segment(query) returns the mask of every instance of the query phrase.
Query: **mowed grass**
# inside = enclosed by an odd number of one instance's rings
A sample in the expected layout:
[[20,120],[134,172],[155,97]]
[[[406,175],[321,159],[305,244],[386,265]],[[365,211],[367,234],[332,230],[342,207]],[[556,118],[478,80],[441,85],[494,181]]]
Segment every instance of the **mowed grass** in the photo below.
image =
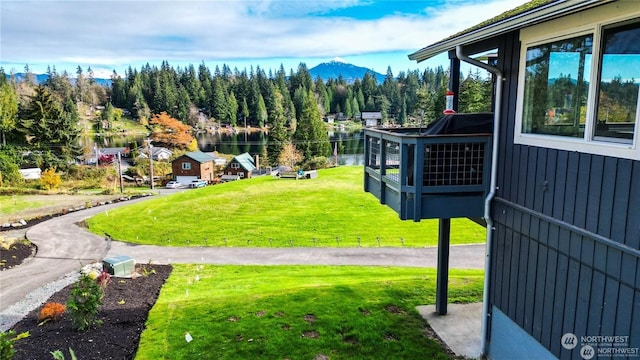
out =
[[[318,359],[325,355],[332,359],[447,359],[442,347],[422,333],[426,323],[418,313],[414,306],[435,303],[435,270],[422,268],[331,266],[244,266],[174,265],[174,269],[149,315],[146,328],[142,334],[136,359]],[[474,302],[482,300],[482,270],[451,270],[449,276],[449,302]],[[187,343],[187,333],[193,340]]]
[[[90,230],[101,235],[106,232],[115,239],[134,243],[173,246],[257,246],[261,247],[326,246],[402,246],[419,247],[437,245],[438,220],[402,221],[394,211],[363,190],[363,168],[359,166],[343,166],[319,171],[319,178],[306,180],[276,179],[269,176],[238,181],[197,189],[190,189],[101,213],[88,220]],[[485,228],[466,219],[453,219],[452,224],[451,244],[479,243],[485,240]]]

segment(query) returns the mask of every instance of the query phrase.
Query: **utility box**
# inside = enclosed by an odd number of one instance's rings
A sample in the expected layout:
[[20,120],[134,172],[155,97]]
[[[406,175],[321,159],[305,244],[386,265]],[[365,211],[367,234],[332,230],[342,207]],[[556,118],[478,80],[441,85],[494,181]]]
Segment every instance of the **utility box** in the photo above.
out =
[[103,270],[113,276],[126,277],[130,276],[134,272],[135,266],[134,259],[129,256],[123,255],[109,258],[103,259]]

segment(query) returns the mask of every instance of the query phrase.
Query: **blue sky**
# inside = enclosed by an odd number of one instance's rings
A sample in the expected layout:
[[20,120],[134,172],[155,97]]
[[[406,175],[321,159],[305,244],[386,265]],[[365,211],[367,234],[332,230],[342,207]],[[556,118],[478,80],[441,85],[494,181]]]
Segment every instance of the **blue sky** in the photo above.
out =
[[337,58],[356,65],[367,67],[384,74],[389,65],[396,76],[399,71],[447,65],[446,55],[418,64],[407,59],[408,54],[521,4],[527,0],[435,0],[431,1],[361,0],[237,0],[233,1],[145,0],[76,0],[54,1],[0,0],[0,65],[8,72],[22,72],[27,63],[34,73],[45,73],[48,65],[55,66],[58,72],[65,70],[74,75],[78,64],[85,70],[90,65],[97,77],[108,77],[114,70],[122,75],[127,66],[138,68],[146,63],[157,66],[165,59],[173,66],[198,65],[203,62],[212,69],[223,64],[242,70],[251,66],[277,70],[282,63],[286,70],[295,69],[302,61],[309,67]]

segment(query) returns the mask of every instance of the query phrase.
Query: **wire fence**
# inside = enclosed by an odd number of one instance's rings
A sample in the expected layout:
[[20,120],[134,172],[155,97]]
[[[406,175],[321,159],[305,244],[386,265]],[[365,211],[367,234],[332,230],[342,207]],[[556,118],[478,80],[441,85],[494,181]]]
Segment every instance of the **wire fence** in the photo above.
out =
[[[342,237],[338,236],[332,237],[316,237],[303,239],[299,238],[282,238],[274,237],[254,239],[244,238],[220,238],[208,237],[196,239],[173,239],[168,236],[160,239],[160,241],[147,242],[136,238],[136,242],[153,243],[160,246],[211,247],[272,247],[276,248],[311,247],[332,247],[336,248],[343,247],[418,247],[435,246],[435,244],[426,246],[424,241],[405,241],[405,237],[388,237],[378,236],[374,238],[368,237]],[[112,239],[125,242],[128,240]]]

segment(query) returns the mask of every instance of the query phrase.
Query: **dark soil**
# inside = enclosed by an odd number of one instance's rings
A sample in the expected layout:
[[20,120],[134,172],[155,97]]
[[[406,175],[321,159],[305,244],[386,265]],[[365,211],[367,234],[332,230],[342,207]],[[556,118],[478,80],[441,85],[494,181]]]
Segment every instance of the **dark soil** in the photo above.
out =
[[[102,304],[99,311],[99,319],[103,322],[100,326],[81,332],[73,329],[70,317],[66,311],[58,320],[49,321],[38,327],[38,318],[41,307],[33,311],[13,327],[17,334],[28,331],[30,336],[15,342],[16,354],[13,359],[52,359],[50,352],[60,350],[69,358],[69,348],[73,349],[78,359],[134,359],[138,347],[140,335],[143,331],[149,311],[155,303],[161,288],[171,271],[171,265],[141,265],[146,267],[146,273],[156,271],[146,276],[135,278],[112,278],[106,289]],[[49,301],[65,304],[69,298],[72,284],[53,295]]]
[[26,241],[17,241],[11,244],[8,249],[3,248],[5,247],[0,247],[0,271],[8,269],[21,264],[25,259],[29,258],[35,254],[36,248],[34,245]]

